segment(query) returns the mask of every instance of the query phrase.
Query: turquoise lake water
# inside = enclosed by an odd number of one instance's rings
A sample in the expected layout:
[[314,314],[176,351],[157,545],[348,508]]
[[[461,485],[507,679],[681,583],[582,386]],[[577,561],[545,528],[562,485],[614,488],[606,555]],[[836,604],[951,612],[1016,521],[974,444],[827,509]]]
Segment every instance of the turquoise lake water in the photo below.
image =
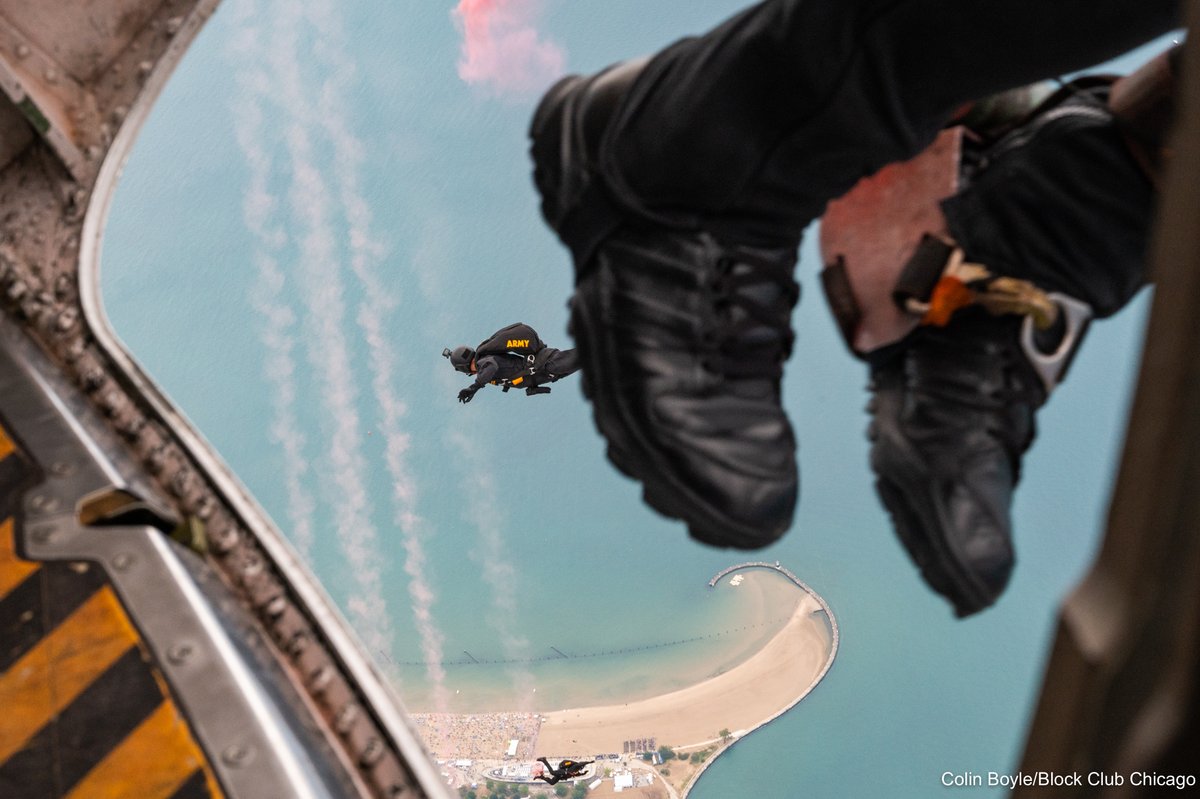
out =
[[[781,575],[757,570],[743,573],[745,582],[732,589],[726,580],[715,590],[698,580],[688,608],[675,613],[640,614],[625,609],[574,622],[569,629],[538,629],[531,641],[529,658],[505,658],[500,650],[479,649],[449,653],[451,662],[446,668],[446,682],[455,689],[448,709],[456,713],[514,709],[544,711],[574,707],[624,703],[678,690],[728,670],[760,649],[786,625],[804,592]],[[434,708],[428,671],[417,663],[399,663],[399,683],[412,711],[428,711]],[[526,683],[537,692],[520,690]]]
[[[739,598],[706,589],[711,575],[747,555],[703,547],[641,504],[638,488],[609,467],[576,381],[563,381],[545,398],[486,390],[465,408],[453,400],[462,384],[439,355],[443,347],[475,342],[512,320],[530,322],[551,345],[565,346],[568,258],[538,218],[523,136],[534,99],[467,85],[455,72],[461,40],[448,4],[282,3],[225,0],[168,86],[128,162],[108,226],[101,271],[106,308],[120,337],[217,449],[296,545],[414,707],[428,702],[434,682],[487,704],[522,703],[539,681],[550,695],[608,695],[644,689],[697,662],[712,662],[762,639],[759,630],[739,630]],[[795,525],[783,541],[749,558],[782,561],[830,603],[843,632],[838,662],[817,690],[781,719],[737,744],[706,773],[692,797],[987,797],[998,790],[942,788],[941,773],[1015,769],[1059,599],[1083,571],[1099,539],[1147,298],[1093,331],[1065,386],[1040,416],[1041,438],[1027,460],[1016,507],[1019,566],[1004,600],[980,617],[961,622],[918,581],[875,500],[866,463],[865,370],[846,355],[821,299],[810,235],[799,271],[805,294],[796,315],[797,351],[788,368],[784,397],[801,441],[802,499]],[[591,70],[707,27],[740,5],[716,0],[675,4],[547,2],[532,23],[544,41],[559,45],[570,70]],[[640,647],[693,637],[701,641],[565,665],[538,658]],[[462,659],[464,650],[477,658],[534,663],[504,668],[446,665],[441,675],[405,662]]]

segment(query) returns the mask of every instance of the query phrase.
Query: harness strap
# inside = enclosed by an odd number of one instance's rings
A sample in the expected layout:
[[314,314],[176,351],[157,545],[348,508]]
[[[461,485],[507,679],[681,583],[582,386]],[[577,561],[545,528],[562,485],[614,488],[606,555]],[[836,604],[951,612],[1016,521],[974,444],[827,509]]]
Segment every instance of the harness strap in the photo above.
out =
[[551,347],[545,346],[536,353],[525,356],[527,365],[522,373],[514,377],[497,379],[490,382],[502,386],[502,391],[506,392],[515,387],[522,387],[528,378],[534,385],[526,388],[527,393],[549,393],[549,389],[541,390],[537,388],[535,376],[539,374],[545,364],[558,350]]
[[893,299],[903,312],[921,316],[920,325],[946,326],[956,311],[976,304],[994,315],[1012,314],[1029,317],[1037,330],[1047,330],[1058,320],[1058,306],[1047,292],[1026,280],[993,274],[985,265],[966,261],[964,251],[953,242],[926,234],[905,267],[893,293]]
[[[921,316],[920,325],[945,327],[957,311],[973,305],[980,306],[993,315],[1014,315],[1023,317],[1020,335],[1020,346],[1047,393],[1051,392],[1064,377],[1094,314],[1089,304],[1058,292],[1047,292],[1028,280],[996,275],[983,265],[966,261],[962,249],[955,244],[926,235],[904,272],[894,295],[897,304],[907,313]],[[1062,335],[1052,353],[1043,351],[1036,341],[1036,331],[1048,331],[1058,323],[1063,318]],[[914,296],[908,289],[928,286],[933,273],[938,277],[930,288]]]

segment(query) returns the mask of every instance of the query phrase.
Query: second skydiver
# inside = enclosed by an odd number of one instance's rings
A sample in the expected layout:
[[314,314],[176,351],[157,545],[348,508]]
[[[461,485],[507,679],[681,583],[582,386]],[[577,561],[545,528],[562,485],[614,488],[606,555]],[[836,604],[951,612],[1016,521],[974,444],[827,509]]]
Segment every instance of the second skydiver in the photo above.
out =
[[571,779],[581,776],[587,766],[595,761],[589,761],[581,762],[565,759],[560,762],[557,768],[551,767],[546,757],[536,759],[545,765],[546,772],[533,777],[549,784],[554,785],[563,780]]
[[550,393],[548,385],[579,370],[579,363],[575,349],[561,350],[545,345],[533,328],[522,323],[515,323],[499,330],[474,348],[463,345],[453,349],[445,348],[442,353],[457,371],[475,377],[472,385],[460,391],[457,396],[460,403],[469,403],[477,391],[489,384],[500,385],[505,393],[512,388],[524,388],[527,396]]

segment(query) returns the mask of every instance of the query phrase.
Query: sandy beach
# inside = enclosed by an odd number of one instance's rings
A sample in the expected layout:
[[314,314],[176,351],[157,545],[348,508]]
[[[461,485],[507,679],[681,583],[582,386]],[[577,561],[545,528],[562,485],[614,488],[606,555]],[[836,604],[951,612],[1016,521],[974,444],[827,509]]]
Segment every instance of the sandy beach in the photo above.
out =
[[678,749],[711,743],[721,729],[727,729],[736,735],[757,726],[792,704],[807,691],[828,660],[831,643],[824,616],[814,598],[806,594],[785,626],[761,650],[728,671],[688,687],[648,699],[622,704],[568,709],[546,713],[539,735],[538,751],[556,755],[588,755],[605,752],[622,752],[624,740],[652,737],[660,744]]
[[[741,639],[753,649],[734,648],[704,677],[687,686],[674,671],[657,676],[686,686],[619,704],[599,704],[545,712],[417,713],[411,715],[423,739],[445,769],[444,774],[452,787],[470,787],[492,778],[528,780],[534,756],[601,760],[587,780],[632,769],[641,781],[628,794],[635,799],[679,799],[727,742],[719,734],[726,729],[734,740],[769,721],[799,702],[817,683],[831,663],[835,644],[825,606],[816,596],[776,575],[750,570],[722,579],[728,590],[745,592],[741,608],[751,629],[769,619],[772,611],[792,608],[791,616],[777,617],[777,632],[764,640]],[[661,746],[669,746],[684,758],[656,767],[642,762],[640,752]],[[597,788],[598,796],[615,795],[616,787],[606,782]]]
[[[601,760],[604,770],[651,768],[633,753],[669,745],[686,758],[650,771],[651,778],[669,781],[667,797],[683,796],[697,771],[707,766],[713,753],[723,750],[722,730],[728,730],[735,739],[778,716],[801,700],[821,677],[831,661],[833,645],[830,622],[819,599],[779,575],[751,569],[723,578],[720,590],[742,592],[741,612],[749,630],[770,622],[773,612],[792,610],[789,616],[775,616],[776,632],[768,637],[745,635],[716,662],[709,658],[706,670],[695,671],[695,663],[684,664],[684,671],[658,674],[659,682],[683,686],[618,704],[597,702],[563,710],[454,713],[415,713],[411,716],[430,751],[443,760],[449,783],[466,786],[491,778],[489,769],[528,769],[534,757],[589,759],[612,752],[619,760]],[[633,789],[632,797],[662,797],[653,786]],[[694,751],[699,762],[686,757]],[[682,674],[693,682],[680,682]]]

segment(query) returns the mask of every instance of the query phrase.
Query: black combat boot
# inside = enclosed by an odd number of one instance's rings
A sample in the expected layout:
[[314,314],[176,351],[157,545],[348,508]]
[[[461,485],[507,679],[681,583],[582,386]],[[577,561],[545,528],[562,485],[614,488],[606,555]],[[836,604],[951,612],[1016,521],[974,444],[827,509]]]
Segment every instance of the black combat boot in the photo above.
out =
[[971,615],[991,605],[1004,590],[1015,562],[1010,511],[1014,488],[1020,479],[1021,459],[1036,435],[1035,416],[1077,350],[1091,315],[1087,305],[1053,294],[1060,303],[1060,326],[1045,335],[1035,335],[1029,320],[1015,316],[993,317],[978,307],[959,312],[946,327],[919,328],[886,360],[872,365],[869,439],[872,443],[870,460],[879,497],[891,515],[896,532],[930,586],[950,600],[959,616]]
[[693,537],[712,545],[745,548],[763,547],[779,538],[791,525],[798,485],[794,434],[780,401],[781,368],[792,348],[790,313],[800,294],[792,277],[797,242],[752,246],[715,232],[714,226],[679,213],[647,210],[605,171],[603,156],[607,139],[620,134],[610,122],[620,116],[622,98],[641,72],[644,62],[629,62],[592,77],[567,77],[546,93],[531,126],[531,153],[544,216],[574,256],[576,289],[571,302],[571,331],[582,359],[584,392],[593,403],[595,423],[608,443],[608,458],[624,473],[643,483],[645,501],[663,514],[685,520]]

